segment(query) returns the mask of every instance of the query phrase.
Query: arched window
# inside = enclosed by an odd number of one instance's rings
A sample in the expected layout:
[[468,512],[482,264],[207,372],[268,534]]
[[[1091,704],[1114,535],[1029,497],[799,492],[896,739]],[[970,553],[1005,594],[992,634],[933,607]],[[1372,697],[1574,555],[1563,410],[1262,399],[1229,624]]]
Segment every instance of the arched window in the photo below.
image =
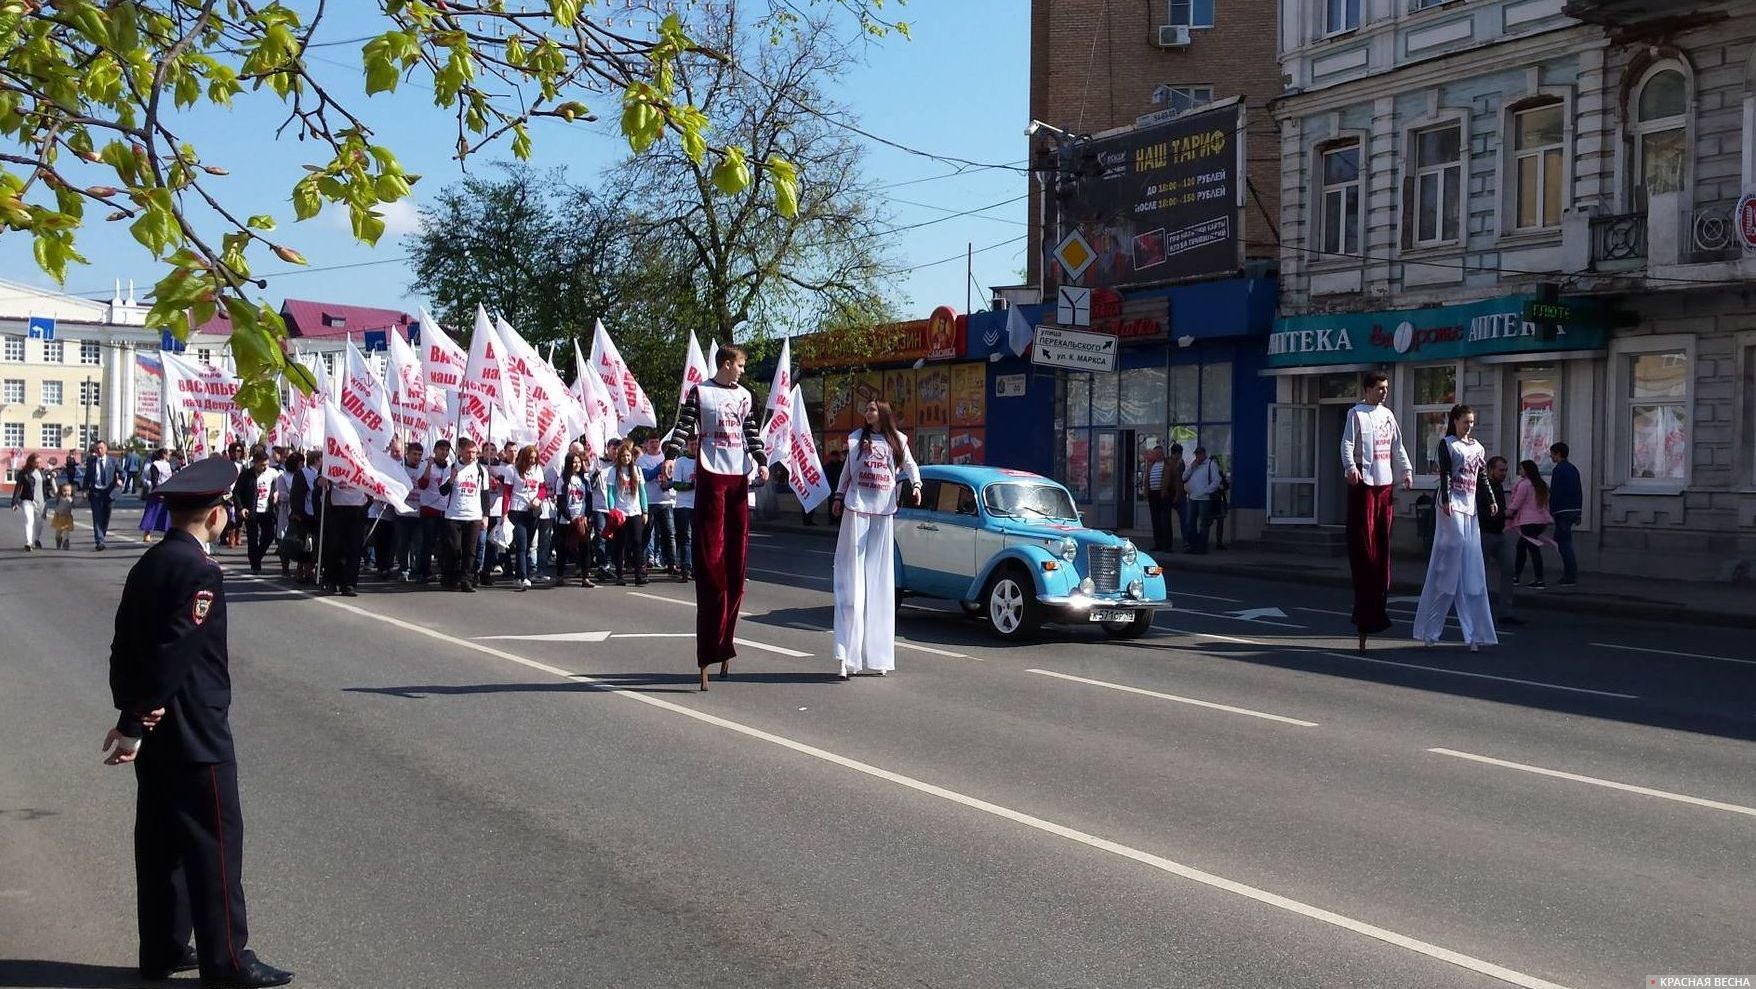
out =
[[1654,195],[1681,191],[1684,186],[1684,173],[1687,160],[1687,126],[1688,82],[1682,71],[1676,67],[1665,66],[1651,70],[1634,93],[1632,118],[1634,123],[1634,179],[1637,185],[1637,200],[1644,203]]

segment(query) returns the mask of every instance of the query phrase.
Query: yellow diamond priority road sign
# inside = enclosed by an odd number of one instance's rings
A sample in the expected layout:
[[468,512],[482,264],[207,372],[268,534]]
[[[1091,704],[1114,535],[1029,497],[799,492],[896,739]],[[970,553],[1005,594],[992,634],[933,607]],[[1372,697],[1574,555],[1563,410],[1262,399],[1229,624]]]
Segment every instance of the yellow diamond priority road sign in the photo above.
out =
[[1087,270],[1096,259],[1096,253],[1079,231],[1075,229],[1067,235],[1055,249],[1054,256],[1069,278],[1078,278]]

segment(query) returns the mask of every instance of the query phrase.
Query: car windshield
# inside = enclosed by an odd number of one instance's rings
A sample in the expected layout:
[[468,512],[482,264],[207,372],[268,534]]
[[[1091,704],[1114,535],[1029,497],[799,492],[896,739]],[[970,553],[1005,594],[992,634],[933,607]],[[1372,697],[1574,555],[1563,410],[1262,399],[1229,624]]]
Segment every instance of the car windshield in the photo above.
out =
[[1031,517],[1061,520],[1078,520],[1077,512],[1068,493],[1057,485],[1041,483],[996,483],[985,488],[984,499],[989,511],[996,514],[1020,517]]

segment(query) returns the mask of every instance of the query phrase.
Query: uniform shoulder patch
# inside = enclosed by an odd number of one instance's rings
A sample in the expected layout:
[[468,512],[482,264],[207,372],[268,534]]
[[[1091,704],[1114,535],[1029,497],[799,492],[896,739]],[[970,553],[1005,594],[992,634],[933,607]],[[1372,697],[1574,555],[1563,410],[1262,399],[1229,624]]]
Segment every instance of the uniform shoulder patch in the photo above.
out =
[[192,607],[192,618],[196,626],[201,626],[209,615],[214,599],[213,591],[201,590],[195,594]]

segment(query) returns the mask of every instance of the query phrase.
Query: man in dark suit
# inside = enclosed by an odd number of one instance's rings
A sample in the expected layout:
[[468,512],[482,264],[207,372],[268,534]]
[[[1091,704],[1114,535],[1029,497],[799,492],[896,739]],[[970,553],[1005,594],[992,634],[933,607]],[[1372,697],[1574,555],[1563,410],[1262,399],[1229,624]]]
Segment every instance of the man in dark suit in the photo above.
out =
[[199,968],[204,989],[280,986],[292,981],[292,974],[261,963],[247,947],[248,931],[241,877],[242,826],[235,755],[228,713],[231,696],[223,574],[205,547],[225,529],[227,499],[237,478],[232,463],[216,457],[192,465],[163,483],[152,495],[164,499],[172,524],[163,541],[148,550],[130,571],[117,612],[110,662],[110,685],[120,717],[103,741],[106,765],[135,764],[138,792],[135,831],[140,974],[148,981]]
[[105,551],[113,497],[120,485],[119,474],[116,464],[108,457],[107,444],[101,441],[94,446],[85,474],[84,490],[91,513],[94,536],[94,551]]

